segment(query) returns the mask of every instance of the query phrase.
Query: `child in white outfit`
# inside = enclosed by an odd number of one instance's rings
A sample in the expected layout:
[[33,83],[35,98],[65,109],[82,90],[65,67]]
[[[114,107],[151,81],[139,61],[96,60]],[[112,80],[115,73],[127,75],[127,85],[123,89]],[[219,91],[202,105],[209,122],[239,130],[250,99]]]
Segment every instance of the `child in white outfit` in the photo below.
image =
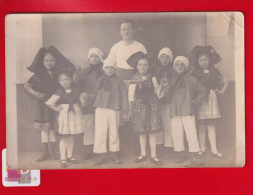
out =
[[175,58],[173,66],[175,73],[173,77],[170,81],[169,87],[163,89],[168,92],[164,94],[167,102],[168,100],[170,107],[170,113],[171,119],[172,135],[174,146],[174,151],[179,152],[181,156],[177,162],[183,162],[187,160],[184,143],[184,132],[186,136],[192,161],[195,163],[200,164],[198,153],[200,150],[195,120],[195,112],[196,106],[200,104],[203,101],[207,94],[205,89],[199,82],[195,77],[191,76],[189,69],[189,60],[183,56],[179,56]]
[[118,131],[120,119],[121,112],[125,119],[128,113],[128,109],[127,90],[123,81],[119,77],[115,75],[116,67],[116,63],[115,59],[111,58],[107,58],[104,62],[103,68],[105,75],[101,77],[98,83],[98,90],[94,105],[96,107],[95,114],[95,136],[94,147],[93,152],[99,154],[99,157],[95,165],[99,165],[105,163],[107,160],[107,138],[109,138],[109,149],[113,162],[117,164],[121,163],[117,155],[120,150],[119,146],[119,138]]

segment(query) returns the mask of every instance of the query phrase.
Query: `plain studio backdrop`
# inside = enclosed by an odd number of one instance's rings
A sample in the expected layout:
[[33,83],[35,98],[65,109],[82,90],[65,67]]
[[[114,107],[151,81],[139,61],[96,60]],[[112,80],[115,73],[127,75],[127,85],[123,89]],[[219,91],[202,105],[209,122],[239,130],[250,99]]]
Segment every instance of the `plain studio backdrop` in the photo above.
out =
[[[15,56],[13,56],[12,64],[16,66],[17,72],[17,140],[18,152],[37,152],[41,151],[40,137],[40,132],[33,129],[32,117],[28,110],[28,100],[24,92],[23,83],[27,81],[32,74],[25,68],[31,64],[38,50],[42,47],[46,47],[53,45],[57,48],[77,67],[85,67],[87,64],[87,54],[90,47],[97,47],[101,49],[106,57],[114,44],[121,40],[120,31],[120,22],[124,19],[130,19],[134,21],[136,30],[135,35],[135,39],[143,44],[156,57],[160,49],[166,46],[172,49],[174,56],[181,55],[189,56],[191,49],[196,45],[212,45],[223,59],[216,67],[231,81],[229,86],[223,97],[219,99],[222,118],[217,126],[217,139],[218,149],[233,158],[235,154],[235,136],[236,132],[235,115],[235,62],[234,51],[235,53],[234,17],[233,13],[219,13],[113,13],[73,14],[20,14],[13,23],[10,22],[6,25],[13,25],[13,32],[15,35],[11,41],[15,46]],[[81,153],[81,147],[76,147],[75,153]],[[81,136],[77,140],[77,145],[81,146]]]

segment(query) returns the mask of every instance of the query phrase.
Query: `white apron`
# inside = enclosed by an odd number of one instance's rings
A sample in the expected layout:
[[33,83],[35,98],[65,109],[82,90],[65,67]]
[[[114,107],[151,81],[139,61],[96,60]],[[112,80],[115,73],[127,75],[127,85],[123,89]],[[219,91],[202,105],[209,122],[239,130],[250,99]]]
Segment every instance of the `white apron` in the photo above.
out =
[[58,122],[58,126],[59,124],[58,130],[59,134],[66,135],[70,134],[71,135],[79,134],[83,133],[83,116],[80,108],[78,104],[74,104],[73,106],[73,110],[69,110],[70,105],[68,104],[61,104],[61,105],[63,109],[59,111]]
[[219,110],[217,96],[214,90],[210,90],[210,92],[208,96],[208,101],[206,101],[202,102],[200,106],[198,107],[198,111],[197,118],[200,119],[216,119],[221,117]]

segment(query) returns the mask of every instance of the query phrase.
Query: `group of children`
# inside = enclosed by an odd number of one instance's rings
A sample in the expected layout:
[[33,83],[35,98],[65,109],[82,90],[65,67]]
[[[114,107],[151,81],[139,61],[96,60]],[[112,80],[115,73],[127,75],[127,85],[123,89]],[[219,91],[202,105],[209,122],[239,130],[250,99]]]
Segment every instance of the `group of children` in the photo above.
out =
[[109,156],[115,164],[121,163],[117,154],[120,150],[119,132],[120,120],[131,121],[133,131],[139,138],[140,153],[134,161],[136,164],[147,160],[146,146],[147,138],[150,146],[150,162],[159,165],[164,164],[157,156],[157,144],[163,144],[166,149],[167,153],[173,150],[179,154],[178,162],[183,162],[188,159],[184,144],[184,135],[185,133],[191,159],[196,163],[200,163],[199,157],[205,153],[206,130],[207,131],[211,147],[211,153],[213,157],[222,158],[222,154],[217,150],[215,124],[220,117],[217,95],[223,94],[228,85],[228,80],[213,66],[222,60],[212,46],[195,46],[191,52],[192,67],[187,57],[178,55],[174,60],[172,52],[169,48],[162,48],[158,55],[158,65],[154,65],[148,55],[141,52],[134,53],[126,62],[137,71],[127,84],[115,74],[117,69],[115,59],[109,57],[104,60],[102,51],[97,48],[91,48],[88,53],[88,66],[83,70],[76,71],[73,65],[55,47],[51,46],[47,49],[41,47],[32,64],[28,69],[35,74],[28,81],[25,86],[31,97],[34,109],[34,128],[41,130],[41,141],[44,146],[44,153],[37,161],[43,161],[51,158],[57,159],[55,152],[56,132],[59,136],[60,162],[60,167],[66,167],[67,162],[75,163],[79,162],[73,157],[74,135],[83,134],[83,142],[85,154],[84,159],[92,157],[93,153],[99,154],[95,165],[105,164]]

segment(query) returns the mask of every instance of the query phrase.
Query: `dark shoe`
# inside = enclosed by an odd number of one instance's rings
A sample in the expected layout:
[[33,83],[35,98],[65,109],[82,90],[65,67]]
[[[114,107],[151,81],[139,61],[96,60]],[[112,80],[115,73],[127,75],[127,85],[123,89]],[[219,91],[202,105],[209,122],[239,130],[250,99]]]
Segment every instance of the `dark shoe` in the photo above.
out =
[[190,157],[191,155],[191,160],[194,164],[199,165],[203,165],[203,163],[201,159],[200,160],[201,156],[199,154],[195,153],[191,153]]
[[48,143],[44,143],[42,144],[43,148],[43,152],[42,156],[38,159],[37,158],[37,162],[40,162],[50,159],[50,155],[48,147]]
[[164,151],[164,146],[161,144],[157,144],[156,146],[157,150],[156,148],[157,154],[158,157],[162,157],[164,155],[165,149]]
[[163,161],[162,163],[157,157],[152,158],[150,159],[151,163],[153,163],[157,165],[163,165]]
[[56,154],[51,154],[50,157],[52,160],[58,160],[58,156],[57,158]]
[[98,165],[105,164],[107,162],[107,158],[106,154],[100,154],[100,156],[94,165]]
[[137,157],[134,161],[135,163],[139,163],[147,160],[147,156],[146,156],[141,155]]
[[50,145],[49,143],[50,158],[54,160],[58,160],[58,158],[55,151],[55,143],[51,143]]
[[85,153],[83,157],[83,160],[87,160],[93,157],[93,154],[91,153]]
[[65,168],[66,166],[66,160],[64,159],[65,160],[61,160],[60,163],[60,167]]
[[182,163],[187,161],[188,160],[187,157],[186,153],[183,151],[184,152],[180,152],[180,154],[179,159],[175,162],[179,163]]
[[173,148],[171,147],[164,147],[164,158],[167,159],[168,159],[172,156],[173,152]]
[[43,154],[38,160],[37,158],[37,162],[40,162],[45,161],[50,159],[50,155],[47,151],[47,153],[43,153]]
[[211,152],[211,157],[214,158],[221,160],[224,160],[224,156],[220,153],[218,152],[215,154]]
[[72,157],[69,158],[67,158],[67,161],[71,163],[78,164],[80,163],[74,158]]
[[118,155],[114,152],[112,152],[111,155],[112,161],[116,164],[121,164],[122,163],[117,156]]
[[207,152],[199,151],[201,152],[199,152],[196,154],[198,158],[203,159],[203,160],[207,158]]
[[201,151],[197,153],[199,156],[204,156],[206,153],[202,151]]
[[85,145],[84,148],[84,153],[83,160],[87,160],[91,158],[93,155],[93,145]]

